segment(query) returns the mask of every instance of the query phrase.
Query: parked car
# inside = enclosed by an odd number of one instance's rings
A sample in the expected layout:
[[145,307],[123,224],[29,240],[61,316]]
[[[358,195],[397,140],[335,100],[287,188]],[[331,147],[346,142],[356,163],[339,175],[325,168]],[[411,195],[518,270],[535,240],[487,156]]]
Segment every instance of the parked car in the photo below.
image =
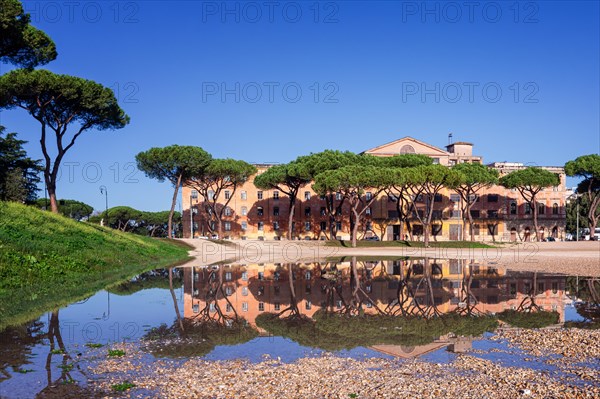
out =
[[375,235],[371,236],[369,236],[364,238],[363,240],[370,241],[379,241],[379,237]]

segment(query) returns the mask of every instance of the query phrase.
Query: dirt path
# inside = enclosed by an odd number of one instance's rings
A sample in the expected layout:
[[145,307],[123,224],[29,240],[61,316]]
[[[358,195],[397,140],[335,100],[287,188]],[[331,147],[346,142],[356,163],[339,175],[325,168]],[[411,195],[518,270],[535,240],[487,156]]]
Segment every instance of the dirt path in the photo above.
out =
[[357,256],[398,256],[423,257],[453,259],[473,259],[484,265],[491,265],[513,270],[553,272],[573,275],[600,276],[600,242],[559,242],[521,243],[514,245],[503,245],[496,248],[473,249],[463,248],[412,248],[404,247],[394,248],[390,247],[374,248],[343,248],[326,246],[323,241],[275,241],[241,240],[231,241],[224,245],[203,239],[183,240],[196,248],[189,253],[197,258],[188,265],[201,265],[227,261],[231,263],[270,263],[313,262],[332,257]]

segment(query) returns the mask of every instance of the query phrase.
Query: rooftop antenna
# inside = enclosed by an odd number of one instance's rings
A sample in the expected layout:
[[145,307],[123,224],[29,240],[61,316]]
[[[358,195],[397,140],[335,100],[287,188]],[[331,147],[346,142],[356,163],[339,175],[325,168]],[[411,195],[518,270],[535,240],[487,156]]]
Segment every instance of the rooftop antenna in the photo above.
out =
[[454,134],[450,133],[448,135],[448,143],[449,145],[453,143],[452,142],[453,135]]

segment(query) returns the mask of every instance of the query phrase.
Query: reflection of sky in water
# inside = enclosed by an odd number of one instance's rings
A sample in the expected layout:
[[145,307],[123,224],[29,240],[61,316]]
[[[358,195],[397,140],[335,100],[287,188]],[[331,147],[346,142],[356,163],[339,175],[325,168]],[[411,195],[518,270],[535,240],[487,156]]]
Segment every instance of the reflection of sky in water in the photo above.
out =
[[[312,357],[319,356],[326,352],[320,349],[304,347],[289,339],[281,337],[258,337],[246,343],[233,346],[217,346],[214,350],[203,358],[207,360],[230,360],[242,358],[254,363],[264,360],[264,355],[268,355],[273,359],[279,359],[283,362],[288,363],[303,357]],[[372,357],[393,359],[392,356],[385,355],[370,349],[361,347],[348,350],[334,352],[335,356],[357,358]]]
[[[175,312],[170,291],[166,289],[152,288],[139,291],[130,295],[122,295],[110,294],[110,314],[109,310],[109,294],[102,290],[86,300],[68,306],[59,310],[60,331],[67,351],[73,359],[67,362],[72,363],[78,358],[77,353],[105,356],[107,348],[91,349],[84,346],[88,342],[104,344],[126,340],[139,340],[147,330],[163,323],[171,325],[175,319]],[[21,369],[34,370],[23,374],[8,368],[11,378],[0,382],[0,398],[31,398],[48,385],[46,362],[50,349],[49,339],[44,339],[42,343],[34,346],[28,359],[32,363],[23,365]],[[51,357],[51,377],[54,382],[61,376],[62,355],[54,353]],[[76,368],[70,372],[70,376],[77,381],[84,381],[85,377]],[[46,324],[42,331],[47,332],[50,313],[38,319]],[[180,309],[181,309],[183,288],[175,290]]]

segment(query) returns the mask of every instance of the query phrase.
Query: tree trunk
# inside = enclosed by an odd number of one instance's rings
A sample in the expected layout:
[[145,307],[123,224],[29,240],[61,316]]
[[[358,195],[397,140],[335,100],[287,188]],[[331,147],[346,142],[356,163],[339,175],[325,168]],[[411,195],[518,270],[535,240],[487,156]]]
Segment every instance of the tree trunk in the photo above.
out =
[[173,286],[173,268],[169,268],[169,287],[173,302],[176,315],[176,318],[180,328],[181,332],[184,332],[184,327],[180,312],[179,311],[178,305],[176,297]]
[[353,219],[354,219],[352,229],[352,236],[351,240],[352,244],[352,248],[357,246],[357,237],[359,225],[358,211],[357,213],[356,210],[353,206],[352,211],[354,216]]
[[221,216],[217,214],[215,214],[217,221],[217,231],[218,239],[222,239],[223,238],[222,231],[222,223]]
[[[168,239],[172,239],[172,222],[175,208],[177,199],[178,191],[181,183],[182,177],[181,173],[177,179],[174,190],[171,207],[168,219],[168,230],[167,237]],[[191,211],[191,202],[190,204],[190,213]]]
[[296,196],[290,194],[289,199],[290,203],[289,205],[288,226],[288,231],[287,236],[288,240],[292,240],[293,238],[293,223],[295,208],[296,200]]
[[537,217],[538,215],[538,209],[537,202],[535,196],[532,198],[533,214],[533,220],[536,243],[540,241],[538,223]]
[[598,215],[596,215],[596,211],[600,205],[600,193],[594,195],[591,190],[593,182],[590,182],[588,190],[588,202],[590,207],[588,213],[588,225],[590,229],[590,239],[594,239],[592,238],[595,237],[595,229],[597,225],[598,219]]

